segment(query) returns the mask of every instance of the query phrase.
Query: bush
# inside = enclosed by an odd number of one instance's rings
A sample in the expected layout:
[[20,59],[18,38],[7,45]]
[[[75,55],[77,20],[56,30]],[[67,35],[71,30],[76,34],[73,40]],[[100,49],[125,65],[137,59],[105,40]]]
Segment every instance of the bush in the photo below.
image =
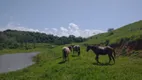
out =
[[110,41],[107,39],[105,42],[106,47],[108,45]]
[[133,51],[130,53],[130,57],[134,57],[132,58],[137,57],[135,58],[140,57],[139,55],[139,51]]
[[124,56],[126,56],[126,52],[127,54],[126,48],[123,48],[121,54]]
[[108,33],[108,36],[110,36],[114,34],[112,31]]
[[19,43],[15,42],[14,42],[8,47],[11,49],[15,49],[19,47]]
[[1,42],[0,44],[0,50],[4,49],[3,48],[3,44]]

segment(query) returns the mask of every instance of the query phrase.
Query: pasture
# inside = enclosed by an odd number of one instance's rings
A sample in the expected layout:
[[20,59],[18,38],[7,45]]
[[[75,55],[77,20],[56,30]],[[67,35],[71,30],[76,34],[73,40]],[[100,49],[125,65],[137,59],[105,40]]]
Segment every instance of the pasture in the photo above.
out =
[[[72,54],[69,54],[69,61],[65,62],[66,63],[62,62],[62,47],[64,46],[57,46],[53,48],[42,47],[37,50],[41,52],[41,53],[35,57],[34,58],[33,60],[37,63],[33,65],[24,69],[13,72],[6,73],[0,74],[0,80],[141,80],[142,78],[142,59],[140,58],[132,57],[128,57],[120,56],[116,58],[116,62],[113,66],[113,60],[110,64],[106,64],[109,60],[107,55],[103,56],[100,56],[99,61],[103,64],[96,64],[95,58],[95,54],[92,51],[86,52],[86,48],[85,46],[81,46],[81,52],[80,56],[77,56],[77,53],[73,55]],[[12,52],[14,52],[13,50]]]

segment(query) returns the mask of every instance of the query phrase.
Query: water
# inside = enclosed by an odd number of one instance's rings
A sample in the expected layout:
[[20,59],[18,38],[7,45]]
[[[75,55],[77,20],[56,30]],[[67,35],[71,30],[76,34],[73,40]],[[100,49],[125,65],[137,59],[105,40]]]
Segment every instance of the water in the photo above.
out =
[[12,54],[8,54],[0,55],[0,73],[10,72],[11,71],[15,71],[21,69],[22,69],[31,65],[35,63],[32,61],[32,57],[36,56],[39,52],[33,52],[31,53],[22,53]]

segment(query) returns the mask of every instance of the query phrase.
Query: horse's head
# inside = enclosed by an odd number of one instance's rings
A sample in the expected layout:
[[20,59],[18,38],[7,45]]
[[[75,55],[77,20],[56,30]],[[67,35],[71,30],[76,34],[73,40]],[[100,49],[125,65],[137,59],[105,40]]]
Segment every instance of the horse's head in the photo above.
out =
[[71,52],[72,50],[72,46],[68,46],[68,47],[70,50]]
[[90,49],[95,50],[99,47],[92,45],[88,45],[86,49],[87,53]]
[[91,48],[92,46],[88,45],[86,49],[87,53]]
[[71,45],[71,47],[74,47],[76,45]]

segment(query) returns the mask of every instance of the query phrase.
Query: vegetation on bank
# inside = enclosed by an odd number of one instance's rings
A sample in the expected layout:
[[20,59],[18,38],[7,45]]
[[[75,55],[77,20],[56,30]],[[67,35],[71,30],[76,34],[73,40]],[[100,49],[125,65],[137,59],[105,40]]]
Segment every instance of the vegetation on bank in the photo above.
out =
[[29,43],[28,45],[29,49],[25,49],[24,47],[19,47],[15,49],[7,49],[7,48],[0,50],[0,55],[5,54],[12,54],[17,53],[30,52],[38,52],[42,50],[40,49],[45,49],[49,48],[49,49],[56,46],[57,45],[52,45],[45,43],[36,43],[36,48],[33,48],[33,45]]

